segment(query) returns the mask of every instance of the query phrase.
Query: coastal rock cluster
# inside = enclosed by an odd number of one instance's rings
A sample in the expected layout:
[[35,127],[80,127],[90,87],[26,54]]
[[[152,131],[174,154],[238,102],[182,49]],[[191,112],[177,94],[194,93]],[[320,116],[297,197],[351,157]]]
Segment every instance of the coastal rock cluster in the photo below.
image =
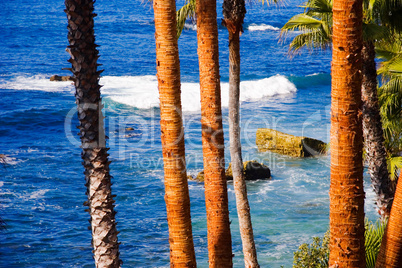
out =
[[54,75],[50,77],[50,81],[73,81],[73,80],[72,76],[64,76]]
[[[247,180],[251,180],[249,181],[257,180],[270,179],[271,177],[271,173],[269,167],[263,164],[256,161],[247,161],[243,163],[243,169],[246,181]],[[204,171],[202,171],[198,173],[198,174],[195,178],[192,176],[188,176],[189,180],[194,180],[200,182],[204,182]],[[233,176],[231,166],[231,162],[225,172],[226,178],[229,181],[233,180]]]
[[296,136],[284,133],[276,130],[265,128],[259,128],[256,133],[256,143],[259,152],[269,151],[280,154],[287,155],[295,157],[309,157],[319,155],[326,153],[327,149],[327,144],[319,140],[301,136]]

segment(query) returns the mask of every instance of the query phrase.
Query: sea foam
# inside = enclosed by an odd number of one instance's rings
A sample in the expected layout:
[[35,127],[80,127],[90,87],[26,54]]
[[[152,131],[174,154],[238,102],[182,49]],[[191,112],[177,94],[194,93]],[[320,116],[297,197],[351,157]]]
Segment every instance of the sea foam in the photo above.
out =
[[253,23],[249,25],[248,28],[249,31],[268,31],[266,30],[279,31],[280,29],[280,28],[272,26],[273,25],[261,24],[258,25]]
[[57,81],[59,82],[50,81],[48,76],[44,75],[29,76],[31,77],[23,76],[18,76],[10,80],[0,79],[0,88],[18,90],[32,90],[52,92],[74,92],[74,88],[72,85],[72,81]]
[[[157,80],[155,76],[125,77],[115,77],[105,76],[101,81],[104,85],[102,92],[104,95],[110,97],[113,101],[143,109],[145,109],[159,106],[159,97],[158,93]],[[271,77],[259,80],[241,82],[240,97],[240,101],[255,101],[263,98],[295,93],[297,90],[294,84],[288,80],[285,76],[280,75],[276,75]],[[183,111],[191,112],[200,110],[200,94],[199,83],[182,83],[181,89],[182,107]],[[229,98],[229,87],[228,83],[221,83],[222,107],[227,107]]]
[[[101,89],[103,97],[108,98],[116,102],[142,109],[147,109],[159,106],[159,98],[157,78],[153,75],[147,75],[145,76],[106,76],[101,78],[100,84],[104,86]],[[276,75],[268,78],[258,80],[241,82],[240,101],[256,101],[267,97],[271,97],[295,93],[297,90],[294,84],[288,80],[285,76],[280,75]],[[36,90],[50,92],[65,92],[73,94],[74,88],[71,81],[65,82],[51,82],[48,78],[43,75],[36,75],[38,76],[28,77],[19,76],[10,81],[0,81],[0,88],[19,90]],[[191,83],[183,82],[181,86],[182,109],[187,112],[200,111],[200,94],[199,83]],[[222,104],[223,108],[228,106],[229,92],[229,87],[228,83],[221,83]]]

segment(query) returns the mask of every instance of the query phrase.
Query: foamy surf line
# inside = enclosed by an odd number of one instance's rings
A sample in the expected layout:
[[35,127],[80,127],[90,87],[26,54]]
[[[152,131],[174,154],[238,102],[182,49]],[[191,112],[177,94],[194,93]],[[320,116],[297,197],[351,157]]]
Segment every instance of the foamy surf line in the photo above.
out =
[[249,25],[248,28],[249,31],[265,31],[269,30],[274,31],[279,31],[280,29],[280,28],[272,26],[273,25],[261,24],[258,25],[253,23]]
[[[114,77],[106,76],[101,79],[101,83],[103,84],[102,93],[112,99],[113,101],[142,109],[147,109],[159,106],[159,97],[156,76],[126,77]],[[268,97],[272,97],[280,95],[292,94],[297,91],[296,86],[284,76],[280,75],[276,75],[271,77],[259,80],[241,82],[240,101],[256,101]],[[182,110],[188,112],[198,111],[201,109],[200,100],[199,83],[187,83],[183,82],[181,88]],[[228,107],[229,93],[229,83],[221,83],[221,91],[222,107]]]
[[[101,90],[103,97],[109,98],[116,102],[142,109],[149,109],[155,107],[159,107],[159,97],[157,80],[156,76],[150,75],[145,76],[106,76],[101,78],[100,84],[104,85]],[[276,75],[271,77],[259,80],[241,82],[241,86],[240,101],[256,101],[267,97],[271,97],[295,93],[297,90],[295,85],[284,76],[280,75]],[[49,77],[42,76],[24,77],[20,76],[10,81],[0,81],[0,88],[19,90],[36,90],[50,92],[61,92],[74,93],[74,88],[71,82],[50,82]],[[187,112],[200,111],[200,102],[199,83],[189,83],[183,82],[181,87],[182,109]],[[229,93],[229,87],[228,83],[221,83],[222,107],[228,107]]]

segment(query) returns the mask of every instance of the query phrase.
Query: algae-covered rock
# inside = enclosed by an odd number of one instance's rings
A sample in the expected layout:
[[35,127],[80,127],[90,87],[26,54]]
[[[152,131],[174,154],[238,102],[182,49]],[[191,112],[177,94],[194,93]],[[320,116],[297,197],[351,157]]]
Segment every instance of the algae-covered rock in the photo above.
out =
[[[243,163],[243,170],[245,175],[245,179],[247,180],[251,180],[268,179],[271,177],[271,173],[269,167],[256,161],[247,161]],[[233,176],[232,172],[231,163],[230,163],[228,168],[226,171],[226,176],[227,180],[233,180]]]
[[204,171],[202,171],[198,173],[195,179],[200,182],[204,182]]
[[[245,175],[245,179],[247,180],[251,180],[268,179],[271,177],[271,173],[269,168],[265,165],[257,162],[258,161],[247,161],[243,163],[243,168]],[[204,171],[200,171],[195,178],[192,176],[188,176],[189,181],[190,180],[194,180],[200,182],[204,182]],[[228,168],[225,172],[226,178],[228,180],[233,180],[232,170],[231,167],[231,163],[230,163]]]
[[73,81],[73,78],[70,76],[64,76],[54,75],[50,77],[50,81]]
[[278,131],[270,129],[264,128],[259,128],[256,133],[256,144],[260,152],[269,151],[281,154],[297,157],[308,157],[326,153],[326,143],[319,140],[314,139],[300,136],[295,136]]

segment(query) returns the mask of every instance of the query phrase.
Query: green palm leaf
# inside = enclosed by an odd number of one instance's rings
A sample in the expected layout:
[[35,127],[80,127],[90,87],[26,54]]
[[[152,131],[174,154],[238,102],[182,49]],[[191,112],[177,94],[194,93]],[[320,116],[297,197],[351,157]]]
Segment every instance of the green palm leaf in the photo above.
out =
[[392,180],[393,178],[393,180],[397,178],[397,171],[402,169],[402,157],[398,157],[400,156],[396,157],[390,157],[387,159],[388,167],[390,174]]
[[365,241],[366,263],[366,267],[369,268],[373,268],[375,267],[375,263],[381,244],[386,225],[386,222],[384,222],[378,221],[374,224],[370,222],[366,219],[365,228]]
[[177,31],[177,38],[179,38],[183,30],[185,23],[187,19],[192,19],[194,23],[196,11],[196,0],[186,0],[185,5],[178,10],[176,11]]
[[290,19],[281,29],[281,38],[283,38],[287,35],[289,31],[300,31],[303,33],[296,36],[291,42],[289,47],[289,51],[293,53],[297,53],[301,48],[305,47],[310,50],[318,48],[321,49],[325,49],[330,47],[332,41],[331,38],[332,35],[330,27],[326,21],[318,19],[306,14],[298,14]]

